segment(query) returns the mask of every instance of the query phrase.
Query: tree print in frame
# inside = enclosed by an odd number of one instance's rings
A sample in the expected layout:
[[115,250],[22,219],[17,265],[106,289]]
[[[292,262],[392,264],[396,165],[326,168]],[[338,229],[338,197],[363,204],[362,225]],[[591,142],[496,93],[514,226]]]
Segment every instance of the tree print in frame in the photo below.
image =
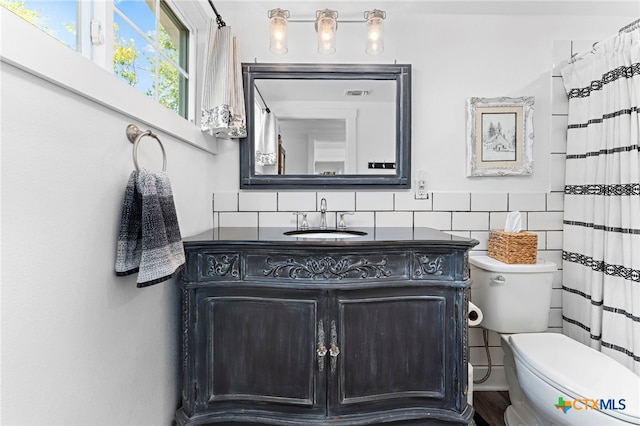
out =
[[511,98],[507,97],[491,98],[481,98],[473,97],[467,100],[467,176],[490,176],[529,175],[533,174],[533,158],[532,154],[534,134],[533,123],[534,97],[525,97]]

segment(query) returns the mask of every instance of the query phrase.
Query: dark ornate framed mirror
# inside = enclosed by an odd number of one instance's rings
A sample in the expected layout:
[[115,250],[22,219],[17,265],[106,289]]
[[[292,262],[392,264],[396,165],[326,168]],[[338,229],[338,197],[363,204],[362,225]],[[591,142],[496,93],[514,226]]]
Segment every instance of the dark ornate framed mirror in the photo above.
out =
[[289,189],[410,188],[411,122],[411,64],[271,64],[243,63],[242,67],[247,123],[247,137],[240,140],[240,189]]

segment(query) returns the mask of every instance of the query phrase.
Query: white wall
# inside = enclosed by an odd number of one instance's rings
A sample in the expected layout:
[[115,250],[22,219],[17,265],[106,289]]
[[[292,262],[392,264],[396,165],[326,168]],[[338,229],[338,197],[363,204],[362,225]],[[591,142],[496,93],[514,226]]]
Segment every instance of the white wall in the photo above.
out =
[[[147,130],[149,126],[4,62],[9,40],[4,33],[3,60],[0,64],[1,119],[2,249],[1,320],[2,354],[0,424],[14,425],[169,425],[178,406],[179,342],[180,331],[179,293],[173,279],[144,289],[136,289],[135,276],[116,277],[114,271],[116,240],[125,185],[133,168],[131,143],[125,137],[125,127],[132,122]],[[182,235],[196,234],[212,226],[211,195],[218,177],[213,156],[159,131],[168,156],[168,166]],[[162,107],[107,75],[104,80],[126,90],[121,105],[127,104],[129,95],[145,104],[146,120],[159,121],[167,113]],[[146,138],[140,142],[139,159],[142,166],[155,169],[161,165],[161,152],[154,139]],[[62,61],[70,70],[86,59],[79,57],[71,61],[58,49],[68,49],[55,41],[47,53],[52,60]],[[2,27],[9,24],[3,15]]]

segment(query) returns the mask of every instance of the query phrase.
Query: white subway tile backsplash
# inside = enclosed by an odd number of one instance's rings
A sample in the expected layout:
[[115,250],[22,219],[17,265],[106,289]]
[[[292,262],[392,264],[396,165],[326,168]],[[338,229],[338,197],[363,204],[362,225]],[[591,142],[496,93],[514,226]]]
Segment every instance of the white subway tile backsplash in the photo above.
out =
[[566,153],[567,149],[567,139],[568,115],[555,115],[551,117],[551,153]]
[[390,192],[356,192],[356,210],[361,211],[394,211],[394,193]]
[[563,231],[547,231],[546,248],[548,250],[562,250],[563,236]]
[[413,227],[413,212],[375,212],[375,227]]
[[[490,212],[490,217],[489,230],[497,229],[505,229],[506,219],[509,212]],[[521,222],[522,230],[528,230],[528,213],[524,212],[520,212],[521,214]]]
[[297,229],[297,217],[290,212],[258,212],[258,223],[259,227],[284,227],[293,229]]
[[[469,356],[470,354],[470,361],[475,368],[476,365],[480,366],[484,366],[488,365],[488,361],[485,348],[483,347],[470,347]],[[501,346],[490,346],[489,351],[492,361],[497,360],[502,360],[504,356]],[[502,365],[501,361],[499,365]]]
[[238,195],[238,211],[277,211],[277,193],[273,192],[240,192]]
[[477,193],[475,194],[471,193],[471,211],[484,211],[488,212],[493,211],[507,211],[508,202],[508,198],[506,193]]
[[552,328],[557,328],[562,327],[562,312],[561,308],[551,308],[549,315],[549,327]]
[[452,212],[414,212],[414,227],[427,227],[434,228],[440,230],[451,230],[452,222]]
[[551,307],[558,308],[562,306],[562,290],[560,289],[554,289],[552,290],[551,303]]
[[399,192],[395,192],[395,211],[432,211],[432,202],[433,198],[431,194],[430,194],[428,199],[420,199],[416,200],[413,189],[412,191]]
[[218,212],[229,211],[238,211],[238,192],[227,192],[225,193],[214,193],[213,200],[213,205],[214,211]]
[[219,212],[219,227],[258,227],[258,212]]
[[459,237],[466,238],[470,238],[471,236],[471,232],[469,231],[444,231],[448,234]]
[[[307,214],[308,223],[311,228],[319,228],[321,223],[321,212],[311,212]],[[336,228],[336,212],[331,211],[327,211],[326,216],[326,222],[328,228]],[[302,224],[302,219],[301,216],[298,220],[298,223]]]
[[545,250],[546,248],[546,232],[542,231],[531,231],[537,235],[537,249],[540,250]]
[[278,192],[278,211],[294,212],[296,211],[305,212],[316,211],[316,192]]
[[509,193],[509,198],[508,207],[509,211],[545,211],[546,205],[546,194],[542,193]]
[[355,192],[318,192],[316,202],[316,210],[319,211],[320,207],[320,199],[325,198],[327,202],[327,209],[330,211],[355,211]]
[[560,289],[562,288],[563,280],[562,267],[562,263],[556,265],[558,269],[558,270],[553,273],[553,288],[556,289]]
[[[469,346],[475,346],[484,347],[484,342],[482,328],[473,326],[475,327],[469,327],[469,335],[468,333],[469,341]],[[491,331],[488,334],[488,346],[501,346],[501,338],[499,334],[495,332]]]
[[564,211],[564,192],[552,192],[547,194],[547,211]]
[[473,230],[478,231],[487,229],[489,224],[489,212],[452,212],[452,230]]
[[344,219],[346,224],[348,228],[367,227],[375,227],[375,212],[356,212],[352,215],[345,215]]
[[474,247],[473,250],[487,250],[488,248],[488,242],[489,232],[485,231],[481,232],[475,231],[470,232],[470,237],[475,239],[479,241],[479,244]]
[[529,212],[528,215],[528,226],[529,230],[549,231],[558,230],[562,230],[563,224],[563,212]]
[[433,211],[469,211],[471,205],[470,202],[470,193],[433,193]]
[[543,251],[539,251],[538,253],[538,257],[549,261],[556,265],[557,269],[562,267],[562,251],[560,250],[545,250]]
[[551,191],[558,192],[564,192],[565,174],[565,162],[566,158],[565,154],[551,154],[550,163],[550,187]]

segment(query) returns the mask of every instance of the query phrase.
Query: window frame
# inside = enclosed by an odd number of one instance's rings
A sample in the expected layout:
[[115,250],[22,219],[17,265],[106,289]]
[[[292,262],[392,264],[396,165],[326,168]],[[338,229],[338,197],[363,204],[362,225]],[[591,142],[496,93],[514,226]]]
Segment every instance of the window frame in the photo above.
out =
[[[113,19],[104,19],[114,15],[108,11],[113,6],[112,2],[95,2],[92,12],[92,19],[100,20],[102,24],[104,41],[102,45],[91,45],[91,49],[87,49],[85,43],[80,43],[81,51],[74,50],[4,8],[0,6],[0,37],[4,38],[3,48],[0,52],[0,62],[11,65],[128,117],[138,124],[143,124],[159,130],[201,150],[213,154],[217,153],[217,139],[200,130],[194,112],[198,106],[195,95],[199,74],[194,72],[189,80],[189,115],[186,119],[135,89],[113,75],[113,67],[104,68],[104,63],[112,64],[112,43],[108,42],[108,34],[104,32],[104,28],[113,28]],[[206,33],[204,29],[206,24],[186,22],[183,7],[176,7],[173,11],[191,32],[189,44],[189,69],[194,70],[199,52],[195,49],[199,32]],[[202,9],[199,16],[206,22],[205,14]],[[98,8],[96,4],[106,6]],[[185,11],[191,16],[192,11]],[[80,30],[78,38],[82,38]]]
[[[190,108],[191,98],[189,89],[192,84],[192,78],[194,74],[190,66],[189,62],[191,42],[190,41],[195,33],[194,29],[187,24],[188,20],[180,17],[175,11],[170,0],[153,0],[154,29],[157,34],[161,25],[161,13],[167,14],[167,18],[183,28],[187,35],[187,41],[185,44],[181,39],[177,46],[178,51],[184,55],[186,59],[183,64],[179,57],[177,62],[172,59],[164,52],[159,44],[159,37],[152,39],[122,10],[115,5],[115,3],[111,2],[113,14],[117,15],[141,38],[152,47],[155,60],[155,70],[150,73],[154,82],[154,92],[152,98],[159,102],[158,83],[160,78],[159,73],[159,66],[162,61],[166,61],[174,67],[183,78],[180,78],[178,82],[180,89],[179,109],[178,114],[188,119],[194,117],[189,115],[193,108]],[[109,41],[114,39],[113,25],[108,25],[105,29],[107,33],[104,38]],[[183,84],[186,79],[187,85]]]

